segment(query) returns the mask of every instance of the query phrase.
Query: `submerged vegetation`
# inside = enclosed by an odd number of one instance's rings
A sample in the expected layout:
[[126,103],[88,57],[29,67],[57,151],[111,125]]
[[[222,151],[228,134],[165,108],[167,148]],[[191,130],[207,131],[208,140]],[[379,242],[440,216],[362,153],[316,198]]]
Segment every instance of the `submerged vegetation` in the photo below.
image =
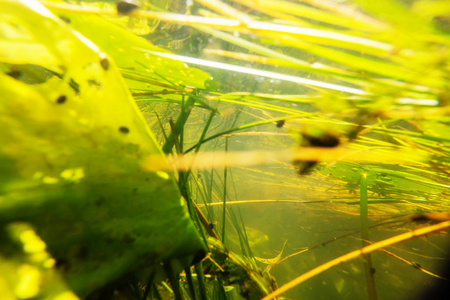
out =
[[68,0],[64,1],[0,0],[0,191],[0,293],[4,299],[276,299],[409,299],[446,278],[439,266],[448,256],[450,152],[450,5],[449,1],[415,0],[319,0],[272,1],[268,0],[152,0]]

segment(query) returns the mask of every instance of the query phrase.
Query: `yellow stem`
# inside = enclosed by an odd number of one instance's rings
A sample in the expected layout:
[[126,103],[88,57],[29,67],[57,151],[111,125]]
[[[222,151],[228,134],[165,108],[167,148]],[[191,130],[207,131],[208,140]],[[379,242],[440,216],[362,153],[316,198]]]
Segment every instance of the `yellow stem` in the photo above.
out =
[[437,224],[425,227],[409,232],[398,235],[381,241],[357,250],[351,252],[328,262],[317,267],[302,275],[287,283],[260,300],[270,300],[284,293],[305,281],[331,268],[354,259],[392,245],[422,236],[441,231],[450,229],[450,221],[446,221]]

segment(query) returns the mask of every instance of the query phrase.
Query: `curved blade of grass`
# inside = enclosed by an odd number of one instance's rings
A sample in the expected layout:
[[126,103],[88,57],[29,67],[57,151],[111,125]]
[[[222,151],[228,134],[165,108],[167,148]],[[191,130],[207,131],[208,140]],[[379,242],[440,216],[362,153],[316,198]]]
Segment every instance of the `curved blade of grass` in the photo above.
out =
[[281,295],[291,289],[305,281],[331,268],[354,259],[381,249],[390,246],[423,236],[449,229],[450,227],[450,220],[437,224],[425,227],[389,238],[346,254],[319,266],[306,273],[287,283],[260,300],[269,300]]
[[365,30],[377,32],[384,29],[377,23],[367,21],[372,20],[368,18],[362,20],[356,19],[352,16],[345,16],[308,6],[303,4],[285,1],[258,0],[258,5],[255,7],[254,1],[244,0],[233,0],[251,8],[254,8],[260,10],[281,12],[329,24],[333,26],[340,26],[358,30]]
[[245,18],[240,12],[228,5],[218,0],[199,0],[197,1],[214,10],[233,18],[237,18],[245,24],[247,28],[252,29],[294,34],[306,37],[310,36],[322,40],[334,40],[338,41],[342,44],[348,43],[357,45],[362,49],[360,50],[372,51],[368,49],[375,49],[380,50],[385,53],[393,50],[391,45],[365,38],[345,34],[329,30],[322,30],[314,28],[299,27],[265,22],[254,21],[245,14]]
[[332,1],[334,0],[302,0],[302,2],[307,3],[312,6],[324,10],[332,12],[332,13],[344,16],[350,19],[357,20],[365,24],[369,24],[373,27],[382,30],[390,29],[389,25],[376,19],[369,15],[365,14],[357,9],[351,3]]
[[223,15],[233,19],[237,19],[244,23],[245,24],[251,23],[253,20],[248,14],[244,13],[225,3],[218,0],[196,0],[196,2],[198,2],[211,9]]
[[431,272],[423,268],[418,264],[407,260],[391,252],[384,249],[383,249],[379,251],[387,254],[395,258],[400,261],[409,265],[418,270],[419,270],[424,273],[431,276],[445,280],[447,280],[447,279]]
[[[273,123],[282,120],[299,117],[303,115],[295,114],[297,115],[293,115],[276,118],[260,121],[247,124],[226,130],[211,136],[202,140],[201,143],[202,144],[225,134],[231,133],[235,131],[246,129],[262,125]],[[197,147],[197,145],[195,145],[185,151],[185,153],[189,153]]]
[[379,18],[406,30],[410,32],[416,32],[414,33],[423,32],[432,33],[436,32],[429,21],[430,19],[421,18],[421,17],[413,13],[405,3],[397,0],[379,0],[375,1],[365,0],[354,0],[354,2],[358,3],[362,9]]
[[229,93],[221,95],[220,98],[223,99],[235,100],[239,99],[244,101],[247,100],[257,100],[282,101],[298,103],[310,103],[314,101],[321,96],[301,95],[291,95],[287,94],[283,95],[278,95],[266,93],[261,93],[239,92],[232,92],[234,93]]
[[246,106],[254,108],[258,108],[262,109],[266,111],[271,111],[284,113],[289,114],[294,114],[306,116],[310,114],[306,113],[305,113],[300,110],[293,109],[284,107],[280,105],[273,105],[261,102],[262,101],[255,100],[253,101],[249,100],[241,101],[230,99],[226,97],[215,97],[210,100],[215,100],[223,102],[232,103]]
[[[338,32],[335,30],[325,30],[313,28],[300,27],[278,24],[267,22],[261,22],[257,21],[249,24],[247,28],[259,31],[259,30],[284,34],[289,34],[298,35],[304,38],[312,38],[316,43],[323,44],[331,44],[340,45],[340,47],[351,49],[357,51],[362,51],[377,55],[386,55],[394,50],[393,46],[389,44],[371,39],[362,37],[354,36]],[[333,40],[337,43],[332,43]]]
[[427,0],[419,0],[421,1],[416,1],[413,3],[412,10],[413,13],[419,15],[427,17],[432,17],[449,15],[450,13],[450,3],[446,0],[429,1]]

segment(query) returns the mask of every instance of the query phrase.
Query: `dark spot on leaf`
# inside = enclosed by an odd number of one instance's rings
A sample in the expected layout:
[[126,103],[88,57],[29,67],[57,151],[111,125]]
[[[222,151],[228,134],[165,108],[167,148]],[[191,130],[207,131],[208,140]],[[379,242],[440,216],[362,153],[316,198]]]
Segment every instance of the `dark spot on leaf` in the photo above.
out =
[[60,19],[69,24],[71,23],[71,20],[67,17],[63,16],[59,16]]
[[56,259],[55,263],[55,267],[62,270],[66,271],[70,268],[70,264],[68,260],[64,258],[59,258],[61,259]]
[[75,81],[72,77],[69,82],[70,87],[71,87],[78,95],[80,91],[79,87],[79,84],[76,82]]
[[303,134],[303,136],[306,140],[308,144],[304,146],[319,147],[330,147],[330,148],[338,146],[340,143],[340,139],[337,137],[333,135],[329,134],[322,134],[324,135],[318,137],[305,134]]
[[40,84],[45,82],[51,78],[55,76],[61,76],[56,73],[41,66],[31,64],[15,65],[9,64],[5,64],[5,67],[10,68],[4,73],[13,78],[21,81],[27,84]]
[[317,164],[319,162],[315,161],[294,161],[294,165],[298,166],[299,175],[310,175],[313,169]]
[[419,223],[421,223],[425,222],[430,221],[427,215],[421,214],[420,215],[416,215],[411,217],[411,221]]
[[101,85],[98,81],[90,79],[87,81],[90,86],[93,86],[100,87]]
[[133,0],[122,0],[118,1],[116,6],[117,8],[118,13],[123,14],[127,14],[136,9],[139,7]]
[[64,95],[62,95],[58,97],[56,101],[56,103],[61,104],[65,103],[67,101],[67,97]]
[[[318,147],[331,148],[339,146],[340,142],[339,137],[329,133],[324,133],[320,135],[316,136],[305,133],[301,133],[303,138],[299,146],[306,147]],[[306,175],[310,174],[319,161],[315,160],[307,161],[302,161],[296,160],[292,163],[298,167],[299,173],[301,175]]]
[[119,132],[123,133],[124,134],[128,134],[130,130],[129,129],[129,128],[124,126],[120,126],[119,128]]
[[102,56],[104,57],[101,57],[100,62],[101,67],[106,71],[109,69],[110,63],[107,57],[106,56]]
[[284,126],[286,121],[284,120],[280,120],[276,122],[276,127],[280,128]]
[[11,70],[11,71],[7,73],[7,75],[15,79],[18,79],[22,74],[22,72],[18,70]]

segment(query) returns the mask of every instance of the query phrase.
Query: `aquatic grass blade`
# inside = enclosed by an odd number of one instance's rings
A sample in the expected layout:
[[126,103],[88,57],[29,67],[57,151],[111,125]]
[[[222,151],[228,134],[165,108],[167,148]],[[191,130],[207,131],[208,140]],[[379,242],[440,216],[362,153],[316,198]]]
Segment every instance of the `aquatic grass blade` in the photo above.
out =
[[267,300],[274,299],[284,293],[305,281],[331,268],[362,256],[371,253],[380,249],[420,237],[435,233],[441,231],[450,229],[450,221],[446,221],[438,224],[428,226],[395,236],[372,244],[339,257],[315,268],[280,287],[276,290],[260,300]]
[[[360,211],[361,233],[362,245],[363,247],[370,244],[369,234],[368,215],[368,208],[367,185],[367,174],[361,174],[360,189]],[[372,258],[370,254],[368,254],[363,256],[367,287],[369,298],[371,300],[377,300],[377,293],[375,285],[374,273],[373,270],[375,270],[372,264]]]

